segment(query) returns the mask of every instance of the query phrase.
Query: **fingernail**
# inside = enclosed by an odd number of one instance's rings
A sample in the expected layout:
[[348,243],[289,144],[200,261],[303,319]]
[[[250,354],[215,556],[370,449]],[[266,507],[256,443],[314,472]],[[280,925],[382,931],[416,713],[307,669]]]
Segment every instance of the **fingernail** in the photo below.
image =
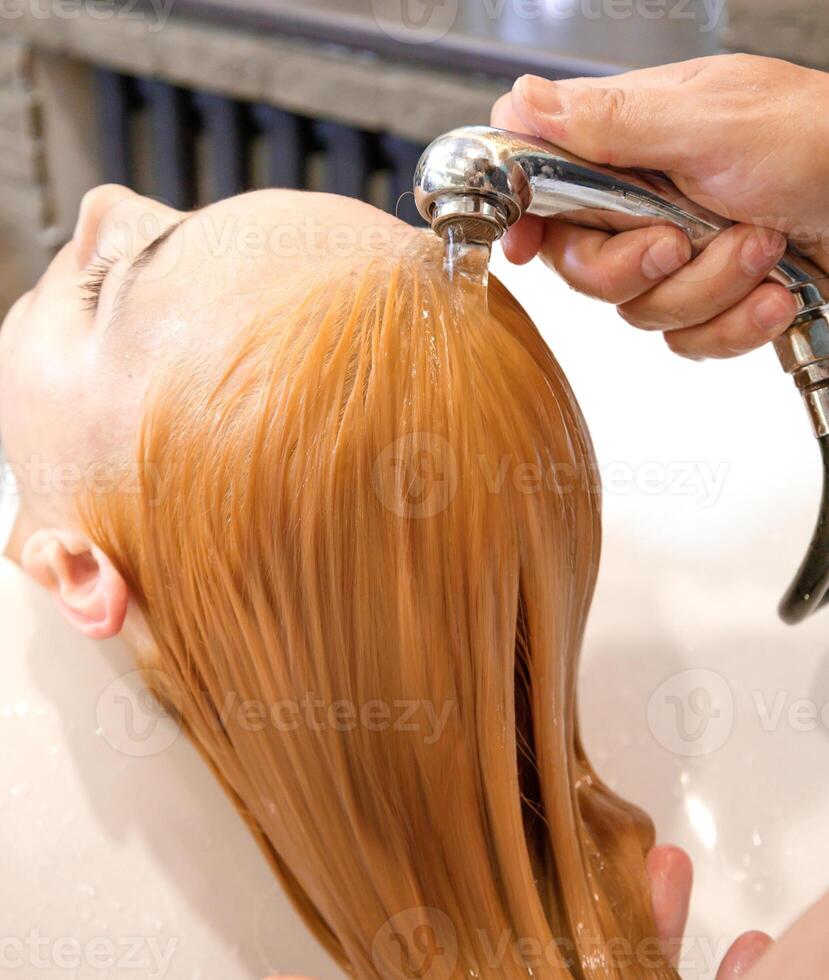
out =
[[774,333],[788,326],[792,319],[791,309],[776,296],[768,296],[759,301],[754,309],[754,318],[757,325],[765,332]]
[[524,103],[531,109],[547,115],[556,115],[562,112],[563,104],[557,83],[532,75],[523,75],[515,82],[513,90]]
[[747,238],[742,247],[740,257],[740,262],[747,275],[755,277],[769,271],[782,256],[786,246],[786,242],[783,236],[775,232],[770,232],[764,229],[758,229]]
[[650,280],[660,279],[676,271],[684,265],[690,257],[690,243],[669,235],[659,239],[647,248],[643,255],[641,265],[643,275]]

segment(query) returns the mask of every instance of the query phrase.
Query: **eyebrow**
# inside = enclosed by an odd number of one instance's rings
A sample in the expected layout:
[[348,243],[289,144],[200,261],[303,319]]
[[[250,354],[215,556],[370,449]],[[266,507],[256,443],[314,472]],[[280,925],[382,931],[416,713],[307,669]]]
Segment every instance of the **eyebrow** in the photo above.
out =
[[142,250],[130,264],[125,274],[115,299],[107,330],[111,330],[120,318],[130,290],[141,272],[149,266],[155,256],[163,245],[195,212],[191,212],[167,227],[153,240],[146,246]]

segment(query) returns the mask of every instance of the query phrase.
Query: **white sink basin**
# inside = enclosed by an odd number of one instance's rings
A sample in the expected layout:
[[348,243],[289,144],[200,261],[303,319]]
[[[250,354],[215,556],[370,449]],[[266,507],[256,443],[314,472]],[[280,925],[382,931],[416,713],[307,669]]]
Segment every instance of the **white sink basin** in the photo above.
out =
[[51,601],[6,560],[0,560],[0,620],[4,624],[0,666],[0,841],[4,871],[0,879],[1,975],[48,980],[136,980],[212,980],[217,977],[260,980],[269,972],[307,972],[325,980],[341,976],[296,916],[240,818],[187,738],[143,699],[131,660],[119,643],[95,644],[74,636],[54,612]]

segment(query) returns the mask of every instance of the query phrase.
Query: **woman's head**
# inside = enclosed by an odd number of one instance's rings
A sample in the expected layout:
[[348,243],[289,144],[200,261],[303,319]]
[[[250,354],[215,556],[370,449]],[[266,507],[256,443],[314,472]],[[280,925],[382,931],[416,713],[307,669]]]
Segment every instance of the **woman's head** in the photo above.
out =
[[266,190],[233,198],[192,213],[182,213],[115,185],[104,185],[85,196],[72,240],[60,251],[36,287],[17,302],[0,330],[0,436],[20,486],[21,507],[11,551],[41,582],[63,582],[64,609],[75,624],[99,637],[115,630],[125,595],[110,574],[102,585],[113,590],[108,611],[101,605],[90,606],[88,592],[74,587],[81,579],[88,587],[92,571],[104,556],[88,550],[76,518],[78,498],[90,488],[113,488],[114,470],[133,458],[147,386],[180,357],[192,366],[224,360],[238,330],[263,307],[290,310],[315,283],[335,281],[341,267],[352,267],[370,254],[387,251],[410,231],[393,217],[359,202],[329,195]]
[[[599,523],[589,439],[571,391],[535,328],[501,285],[491,283],[488,306],[474,283],[446,280],[438,241],[351,203],[341,205],[350,245],[338,256],[325,240],[320,253],[306,243],[288,261],[260,260],[258,275],[235,253],[221,264],[186,238],[197,217],[171,234],[153,262],[180,241],[175,275],[164,285],[140,281],[115,315],[119,356],[106,355],[106,333],[90,345],[89,357],[106,356],[110,399],[120,396],[117,426],[101,453],[135,479],[128,491],[85,487],[76,500],[75,533],[90,542],[103,622],[113,629],[111,580],[132,596],[151,641],[139,654],[159,695],[171,704],[236,802],[306,918],[331,951],[360,978],[554,976],[569,962],[573,976],[587,978],[674,977],[654,943],[643,865],[652,834],[646,818],[610,794],[588,766],[579,743],[575,706],[577,661],[598,559]],[[330,230],[337,199],[285,195],[307,227],[309,215]],[[61,574],[53,543],[28,547],[31,565],[51,561],[50,576]],[[86,409],[85,460],[98,452],[96,412]],[[281,197],[250,195],[254,213]],[[104,294],[99,315],[111,320],[113,299]],[[368,248],[358,228],[379,227]]]

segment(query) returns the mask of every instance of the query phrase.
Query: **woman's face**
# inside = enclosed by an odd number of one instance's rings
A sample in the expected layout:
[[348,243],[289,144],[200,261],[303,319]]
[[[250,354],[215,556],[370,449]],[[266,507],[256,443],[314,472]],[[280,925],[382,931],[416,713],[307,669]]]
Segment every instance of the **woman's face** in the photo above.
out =
[[0,438],[20,487],[21,508],[15,537],[21,542],[40,527],[74,525],[76,496],[88,486],[101,487],[109,477],[111,462],[132,460],[142,401],[150,380],[174,355],[221,356],[225,344],[261,309],[280,309],[299,301],[308,289],[376,251],[388,250],[393,238],[412,232],[400,221],[363,203],[329,195],[275,190],[252,192],[191,213],[178,211],[114,185],[105,185],[86,194],[72,240],[59,252],[37,285],[14,305],[0,331]]

